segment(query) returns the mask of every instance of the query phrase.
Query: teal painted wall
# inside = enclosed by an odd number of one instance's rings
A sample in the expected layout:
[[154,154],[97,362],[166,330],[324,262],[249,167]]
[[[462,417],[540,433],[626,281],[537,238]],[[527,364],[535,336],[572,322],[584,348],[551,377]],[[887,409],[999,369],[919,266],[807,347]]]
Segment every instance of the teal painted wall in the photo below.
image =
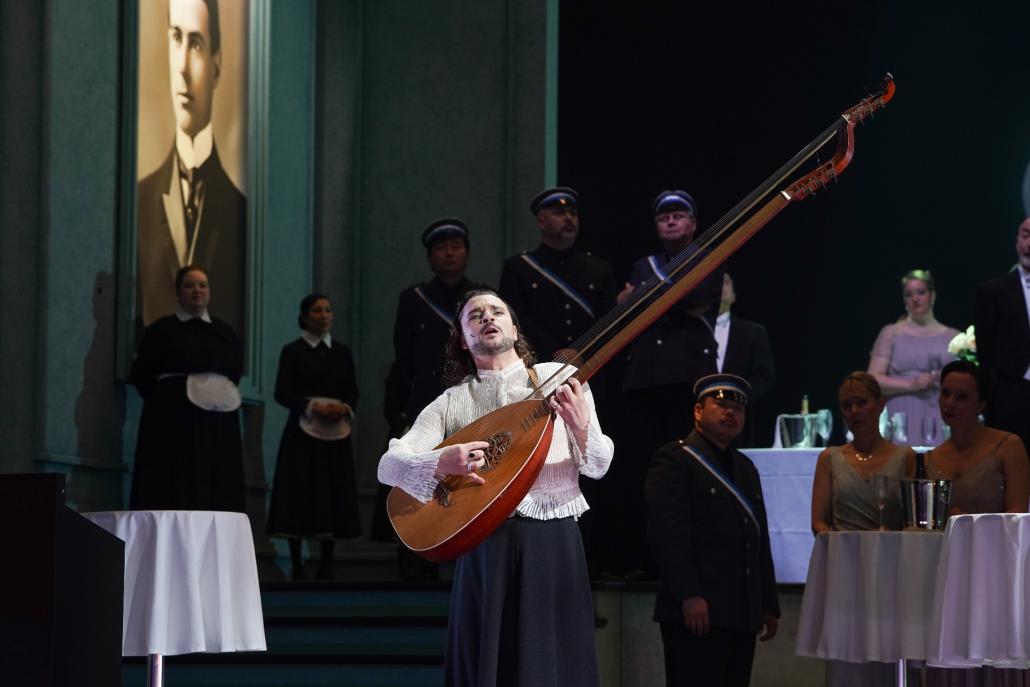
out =
[[315,267],[318,286],[337,299],[335,335],[353,348],[357,360],[362,397],[356,434],[359,481],[368,491],[375,487],[375,467],[387,438],[382,413],[383,381],[393,357],[392,332],[397,296],[403,288],[430,277],[420,232],[433,219],[447,215],[461,216],[470,227],[472,248],[469,275],[474,279],[496,285],[503,257],[538,244],[538,232],[527,202],[554,177],[557,1],[397,0],[390,2],[320,2],[318,122],[321,143],[318,153],[317,221]]

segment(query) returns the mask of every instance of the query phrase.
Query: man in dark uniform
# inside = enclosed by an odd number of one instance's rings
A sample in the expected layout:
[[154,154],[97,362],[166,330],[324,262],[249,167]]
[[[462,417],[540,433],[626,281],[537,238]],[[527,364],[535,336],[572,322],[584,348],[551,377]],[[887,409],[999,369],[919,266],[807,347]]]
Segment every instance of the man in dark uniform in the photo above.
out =
[[[689,434],[694,384],[700,377],[717,372],[717,348],[713,331],[721,295],[723,267],[719,267],[638,337],[629,348],[623,381],[625,410],[623,425],[634,429],[634,453],[614,466],[625,491],[623,522],[626,560],[621,565],[633,575],[653,573],[644,542],[633,534],[643,530],[646,516],[642,488],[650,458],[661,445]],[[661,192],[653,202],[652,211],[657,234],[663,250],[634,262],[628,283],[618,297],[621,303],[644,284],[648,287],[668,278],[674,267],[699,252],[692,244],[697,226],[697,209],[693,197],[681,189]],[[649,300],[662,294],[667,287],[662,287]]]
[[464,222],[457,218],[442,218],[431,223],[423,232],[422,239],[434,277],[427,282],[409,287],[400,293],[394,328],[395,358],[384,402],[386,416],[390,426],[390,436],[402,436],[406,428],[417,415],[444,390],[440,376],[444,361],[444,346],[450,334],[455,310],[467,291],[481,287],[465,277],[470,254],[469,232]]
[[[615,305],[616,285],[611,267],[604,261],[574,248],[579,231],[578,194],[572,188],[556,187],[542,191],[529,205],[541,232],[541,243],[537,248],[508,258],[504,261],[500,278],[499,295],[520,315],[523,331],[542,361],[549,361],[567,352],[568,348]],[[603,398],[602,384],[592,383],[595,398]]]
[[[454,313],[467,291],[484,287],[469,280],[465,275],[470,255],[469,229],[459,218],[449,217],[436,220],[424,229],[422,239],[434,277],[427,282],[409,287],[400,293],[394,328],[395,359],[387,378],[384,399],[384,414],[388,423],[390,437],[402,436],[415,417],[445,389],[440,379],[444,361],[444,347],[450,335]],[[371,536],[375,541],[394,542],[393,532],[385,513],[385,500],[390,488],[380,485]],[[437,566],[424,561],[401,547],[399,560],[402,577],[436,577]]]
[[780,614],[765,511],[759,475],[751,460],[730,446],[743,427],[750,384],[742,378],[728,374],[715,374],[699,379],[695,387],[694,430],[687,438],[663,446],[652,459],[645,487],[648,509],[648,539],[660,569],[660,583],[653,619],[661,624],[667,686],[692,685],[746,687],[749,683],[757,633],[764,627],[760,642],[774,638]]
[[[608,263],[574,247],[579,232],[578,193],[569,187],[556,187],[543,190],[529,204],[541,234],[541,244],[535,249],[507,258],[503,264],[498,293],[519,315],[522,331],[542,361],[560,360],[577,364],[579,352],[589,356],[591,351],[573,351],[570,347],[615,306],[616,284],[613,271]],[[611,563],[600,561],[610,550],[610,534],[606,525],[609,518],[617,522],[617,495],[603,481],[581,480],[581,488],[592,507],[579,522],[591,570],[614,567]],[[607,423],[612,407],[606,388],[608,380],[603,371],[589,380],[598,415]]]
[[[731,314],[731,309],[736,299],[734,284],[731,275],[726,271],[723,278],[723,284],[718,316],[715,323],[715,336],[718,346],[718,371],[737,375],[750,381],[749,408],[744,428],[735,446],[744,447],[767,446],[772,444],[771,435],[767,441],[759,442],[759,428],[756,423],[765,419],[756,413],[756,403],[768,395],[775,385],[775,369],[769,336],[764,325]],[[767,424],[771,428],[771,420]]]

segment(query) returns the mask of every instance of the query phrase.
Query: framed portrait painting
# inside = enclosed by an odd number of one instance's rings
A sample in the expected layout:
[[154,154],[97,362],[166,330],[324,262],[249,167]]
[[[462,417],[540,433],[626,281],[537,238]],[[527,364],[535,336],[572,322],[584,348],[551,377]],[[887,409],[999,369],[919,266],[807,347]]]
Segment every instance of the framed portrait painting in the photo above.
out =
[[129,0],[125,6],[126,46],[123,73],[123,195],[130,201],[123,204],[121,255],[120,301],[126,333],[120,340],[121,369],[127,370],[136,339],[143,328],[177,310],[175,275],[184,265],[199,265],[208,273],[210,293],[209,314],[227,322],[250,349],[254,273],[256,256],[251,174],[252,106],[253,36],[266,3],[243,0]]

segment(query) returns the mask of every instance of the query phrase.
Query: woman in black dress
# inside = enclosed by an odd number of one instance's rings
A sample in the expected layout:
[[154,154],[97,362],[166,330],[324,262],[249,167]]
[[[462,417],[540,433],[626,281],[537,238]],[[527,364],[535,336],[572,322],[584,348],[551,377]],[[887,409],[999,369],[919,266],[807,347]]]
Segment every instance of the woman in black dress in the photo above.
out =
[[131,369],[131,380],[143,398],[129,507],[135,510],[182,509],[245,512],[243,461],[238,409],[242,401],[237,385],[242,373],[242,345],[229,325],[206,312],[210,296],[208,277],[203,268],[191,264],[178,271],[175,281],[178,305],[176,313],[157,320],[145,329]]
[[350,433],[350,418],[359,399],[351,350],[330,336],[333,317],[331,303],[326,296],[314,292],[301,300],[299,324],[304,331],[300,338],[283,347],[280,357],[274,399],[290,411],[280,444],[269,512],[268,534],[288,538],[291,552],[293,580],[299,580],[305,577],[301,553],[301,539],[306,536],[321,540],[321,559],[316,579],[331,579],[334,539],[360,536],[360,530]]

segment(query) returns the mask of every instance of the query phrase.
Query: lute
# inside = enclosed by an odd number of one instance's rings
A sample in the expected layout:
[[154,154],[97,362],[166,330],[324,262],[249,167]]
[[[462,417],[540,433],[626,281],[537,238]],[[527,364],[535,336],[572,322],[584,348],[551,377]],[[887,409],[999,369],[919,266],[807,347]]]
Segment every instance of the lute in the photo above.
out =
[[[636,288],[630,297],[602,318],[571,347],[578,354],[574,360],[558,360],[564,367],[542,383],[523,400],[497,409],[447,437],[437,448],[474,441],[488,441],[485,464],[479,471],[486,483],[478,486],[463,476],[449,476],[438,484],[434,498],[425,504],[395,486],[387,499],[387,512],[401,542],[415,553],[434,561],[450,560],[475,547],[511,515],[536,480],[548,453],[555,421],[548,402],[559,381],[570,375],[569,367],[577,363],[572,375],[584,382],[698,284],[792,202],[803,200],[835,181],[851,161],[854,151],[854,127],[887,104],[896,88],[891,75],[887,74],[879,91],[843,113],[831,125],[667,264],[665,279],[656,276]],[[820,151],[834,141],[837,147],[831,160],[802,175],[799,170]]]

